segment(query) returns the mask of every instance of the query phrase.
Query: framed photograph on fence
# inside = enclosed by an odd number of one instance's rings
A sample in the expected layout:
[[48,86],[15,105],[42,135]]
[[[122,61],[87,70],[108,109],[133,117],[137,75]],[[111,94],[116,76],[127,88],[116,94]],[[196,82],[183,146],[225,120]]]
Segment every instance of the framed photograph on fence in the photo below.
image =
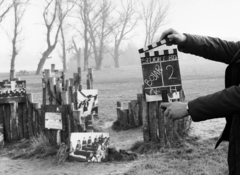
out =
[[4,82],[0,82],[0,98],[4,98],[19,97],[24,97],[26,94],[26,81],[2,81]]
[[80,110],[81,112],[81,117],[85,117],[92,114],[92,115],[97,116],[98,116],[98,90],[96,89],[88,89],[84,90],[78,91],[77,98],[77,110]]
[[74,161],[85,162],[104,162],[108,161],[108,151],[110,138],[109,137],[109,133],[93,132],[89,133],[71,133],[70,144],[70,150],[69,159]]

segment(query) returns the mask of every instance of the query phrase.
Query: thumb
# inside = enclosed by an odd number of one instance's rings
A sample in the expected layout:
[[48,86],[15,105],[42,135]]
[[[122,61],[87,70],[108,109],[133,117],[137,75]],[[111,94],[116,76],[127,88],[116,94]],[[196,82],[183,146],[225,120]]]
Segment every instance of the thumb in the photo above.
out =
[[160,106],[161,108],[166,109],[169,105],[170,107],[170,103],[162,102]]

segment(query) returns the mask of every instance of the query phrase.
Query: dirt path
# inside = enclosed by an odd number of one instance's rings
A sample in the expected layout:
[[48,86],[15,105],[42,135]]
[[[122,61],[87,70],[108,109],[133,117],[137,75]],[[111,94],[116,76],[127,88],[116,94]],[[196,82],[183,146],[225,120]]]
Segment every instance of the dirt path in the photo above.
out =
[[[115,162],[98,164],[96,163],[91,164],[87,163],[67,162],[62,165],[58,166],[54,165],[50,159],[43,161],[39,159],[21,159],[13,160],[7,157],[0,157],[0,175],[33,175],[31,174],[38,175],[85,175],[114,175],[123,174],[127,171],[132,167],[138,164],[142,160],[138,160],[130,162],[123,162],[119,163]],[[203,122],[197,123],[192,122],[191,128],[192,127],[190,135],[195,135],[199,137],[203,140],[206,139],[219,136],[225,124],[225,119],[214,119]],[[116,147],[118,149],[128,149],[134,142],[138,140],[142,140],[142,136],[141,127],[136,129],[128,130],[127,131],[115,132],[109,128],[108,131],[111,137],[111,145]]]

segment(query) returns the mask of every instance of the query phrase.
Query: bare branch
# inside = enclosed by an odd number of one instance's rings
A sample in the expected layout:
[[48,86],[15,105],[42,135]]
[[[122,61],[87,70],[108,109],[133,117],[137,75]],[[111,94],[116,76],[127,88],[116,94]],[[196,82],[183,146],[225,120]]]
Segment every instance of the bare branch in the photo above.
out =
[[9,2],[9,0],[2,0],[0,2],[0,12],[1,10],[0,17],[0,24],[4,18],[9,11],[13,6],[13,5],[12,1],[9,5],[9,3],[7,4],[5,6],[4,2],[5,3],[8,1]]

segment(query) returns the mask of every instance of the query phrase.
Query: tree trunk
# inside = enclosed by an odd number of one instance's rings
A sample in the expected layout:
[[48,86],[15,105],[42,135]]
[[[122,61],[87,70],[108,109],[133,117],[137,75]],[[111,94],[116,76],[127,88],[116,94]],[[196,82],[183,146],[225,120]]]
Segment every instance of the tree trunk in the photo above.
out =
[[66,60],[67,59],[66,56],[66,45],[64,33],[62,25],[60,29],[61,30],[62,44],[62,55],[63,53],[62,57],[63,61],[62,59],[63,63],[63,72],[66,72],[67,71]]
[[41,73],[46,60],[53,50],[54,50],[55,46],[56,45],[54,45],[50,47],[43,53],[42,57],[39,62],[38,65],[37,69],[35,74],[38,75]]
[[115,68],[119,68],[120,67],[119,64],[119,55],[118,48],[119,47],[115,46],[114,55],[114,60]]
[[47,58],[48,57],[44,57],[44,55],[40,60],[38,64],[38,66],[37,70],[35,74],[37,75],[41,74],[39,73],[42,72],[43,67]]
[[102,58],[99,58],[96,66],[96,70],[101,70],[102,62]]

